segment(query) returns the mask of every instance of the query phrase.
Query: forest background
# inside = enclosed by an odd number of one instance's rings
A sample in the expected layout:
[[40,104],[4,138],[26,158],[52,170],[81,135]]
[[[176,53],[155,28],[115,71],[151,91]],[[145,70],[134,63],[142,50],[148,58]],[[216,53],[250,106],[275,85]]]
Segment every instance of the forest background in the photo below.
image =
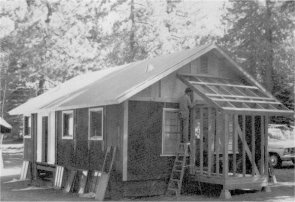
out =
[[47,90],[77,75],[90,71],[94,71],[182,50],[209,43],[215,43],[225,50],[247,71],[290,109],[294,110],[295,33],[295,1],[289,0],[125,0],[0,0],[0,108],[0,116],[5,118],[13,125],[19,125],[20,117],[10,117],[7,112],[18,104]]

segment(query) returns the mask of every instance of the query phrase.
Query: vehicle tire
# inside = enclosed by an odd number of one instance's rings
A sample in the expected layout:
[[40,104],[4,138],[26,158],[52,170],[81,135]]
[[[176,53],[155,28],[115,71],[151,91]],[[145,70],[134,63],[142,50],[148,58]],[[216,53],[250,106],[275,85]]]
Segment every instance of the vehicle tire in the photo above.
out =
[[269,161],[270,159],[271,165],[275,168],[280,168],[282,164],[282,162],[280,158],[277,154],[270,154]]
[[295,164],[295,159],[292,159],[292,163]]

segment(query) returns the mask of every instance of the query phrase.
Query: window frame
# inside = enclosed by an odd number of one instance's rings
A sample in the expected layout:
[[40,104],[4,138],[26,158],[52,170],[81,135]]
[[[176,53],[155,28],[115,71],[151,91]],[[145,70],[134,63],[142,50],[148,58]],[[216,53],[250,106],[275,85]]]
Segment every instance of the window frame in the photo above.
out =
[[[74,111],[72,110],[68,110],[66,111],[62,111],[62,139],[73,139],[74,135]],[[72,114],[73,120],[73,125],[72,129],[73,127],[72,135],[66,136],[64,136],[64,115],[66,114]]]
[[[175,154],[170,154],[164,153],[164,139],[165,131],[165,127],[164,123],[165,125],[166,115],[165,116],[166,112],[177,112],[178,114],[179,110],[178,108],[163,108],[162,124],[162,132],[161,136],[162,134],[161,140],[162,138],[161,149],[161,155],[159,156],[165,156],[163,157],[168,156],[166,157],[171,156],[176,156],[176,152]],[[181,138],[180,135],[181,137],[181,133],[179,130],[179,138]],[[179,126],[180,128],[180,125]],[[180,139],[179,140],[180,142]]]
[[[103,141],[104,137],[103,139],[104,133],[104,111],[103,107],[99,107],[97,108],[89,108],[88,113],[88,140],[99,141]],[[101,112],[101,126],[102,124],[101,131],[101,136],[91,136],[91,127],[90,129],[91,125],[90,126],[91,122],[91,112]]]
[[[31,138],[32,136],[32,116],[28,115],[30,116],[24,116],[23,125],[24,125],[23,130],[23,138]],[[30,128],[28,135],[27,133],[26,135],[26,129],[27,127],[26,122],[26,118],[28,118],[28,125],[30,125],[29,129]]]

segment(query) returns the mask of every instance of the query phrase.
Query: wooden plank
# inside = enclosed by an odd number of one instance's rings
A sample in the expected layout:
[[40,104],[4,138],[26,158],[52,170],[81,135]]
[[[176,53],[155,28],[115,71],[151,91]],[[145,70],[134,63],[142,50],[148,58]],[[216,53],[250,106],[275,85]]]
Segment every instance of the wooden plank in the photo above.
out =
[[211,176],[212,159],[213,155],[212,148],[213,145],[212,138],[214,136],[213,131],[213,122],[214,120],[212,114],[212,108],[209,107],[208,110],[208,153],[207,151],[208,155],[208,175]]
[[[107,149],[107,151],[105,157],[104,165],[102,171],[99,181],[96,187],[95,194],[96,192],[95,198],[96,200],[103,201],[105,197],[106,190],[108,186],[109,182],[110,175],[112,171],[113,167],[113,164],[115,160],[116,154],[116,147],[112,147],[110,145]],[[109,163],[109,157],[111,157],[111,161]]]
[[124,115],[123,114],[124,119],[123,126],[123,181],[127,181],[127,172],[128,164],[127,166],[128,160],[128,107],[128,101],[129,100],[125,101],[123,105],[124,109],[123,111]]
[[29,167],[30,162],[28,161],[23,161],[22,169],[21,170],[20,179],[18,180],[25,180],[27,177],[27,175]]
[[224,178],[227,178],[228,176],[228,144],[229,128],[229,114],[225,113],[224,116],[224,129],[222,135],[223,133],[223,140],[224,144],[223,149],[223,174]]
[[218,108],[222,108],[219,105],[207,97],[205,94],[195,87],[186,79],[182,76],[181,75],[177,75],[178,78],[185,84],[190,87],[201,97],[208,103]]
[[190,137],[190,174],[194,174],[196,158],[196,150],[195,129],[196,125],[195,120],[195,113],[196,107],[194,106],[191,110],[191,117],[190,122],[191,126]]
[[207,96],[212,97],[218,97],[233,98],[247,99],[258,100],[269,100],[273,101],[274,100],[273,98],[265,97],[261,97],[249,96],[245,95],[245,96],[238,95],[234,95],[218,94],[219,95],[215,94],[208,94],[210,93],[206,94]]
[[242,173],[243,171],[243,175],[245,178],[246,170],[246,157],[245,153],[246,141],[246,137],[245,139],[246,133],[246,116],[244,115],[242,115],[242,124],[243,132],[241,133],[242,137],[242,161],[243,169]]
[[208,78],[217,79],[232,81],[232,79],[228,78],[218,77],[206,74],[190,74],[180,73],[182,74],[178,74],[185,77],[201,77]]
[[215,108],[213,108],[213,112],[214,112],[212,116],[212,134],[211,139],[212,137],[211,142],[211,153],[212,157],[210,158],[212,158],[211,162],[212,164],[211,166],[214,171],[214,147],[216,146],[214,146],[216,134],[216,122],[217,116],[216,118],[217,109]]
[[[246,143],[245,141],[245,145],[244,143],[243,143],[244,139],[242,131],[240,127],[238,126],[240,125],[237,125],[236,130],[238,135],[242,142],[245,147],[245,151],[247,155],[251,162],[252,156],[249,148],[247,144]],[[256,165],[257,164],[252,165],[254,166],[255,172],[256,175],[260,175],[260,174]]]
[[239,85],[230,84],[216,83],[202,82],[190,81],[189,82],[195,85],[199,85],[212,86],[222,86],[233,87],[237,88],[250,89],[257,89],[259,88],[255,86]]
[[87,180],[88,172],[89,171],[86,170],[82,171],[80,179],[79,190],[78,189],[78,194],[84,194]]
[[265,175],[264,170],[265,164],[264,160],[265,154],[265,149],[264,151],[265,145],[264,140],[265,142],[264,136],[265,138],[264,127],[264,116],[260,116],[261,120],[260,124],[261,140],[261,154],[260,167],[260,171],[261,175]]
[[291,116],[295,113],[293,111],[289,110],[280,110],[268,109],[264,109],[246,108],[240,108],[224,107],[220,107],[224,110],[229,113],[233,113],[237,112],[245,114],[254,115],[252,114],[262,115],[260,114],[269,115],[274,115],[278,116],[279,115]]
[[268,146],[268,127],[269,117],[267,116],[265,116],[264,134],[264,146],[265,150],[264,148],[265,154],[265,160],[264,165],[265,163],[265,175],[269,176],[268,175],[268,164],[269,166],[268,161],[269,161]]
[[99,201],[103,201],[105,196],[105,194],[107,187],[109,179],[109,174],[105,173],[102,173],[101,177],[100,175],[99,183],[96,188],[96,192],[95,199]]
[[77,174],[77,170],[71,170],[70,173],[69,177],[68,177],[66,186],[65,187],[64,192],[68,193],[69,192],[72,190],[73,184],[75,180]]
[[203,109],[201,106],[200,111],[200,173],[203,174],[203,139],[204,123]]
[[216,161],[215,163],[216,167],[216,173],[219,174],[219,157],[220,141],[219,143],[220,139],[220,132],[219,127],[222,127],[220,123],[221,123],[221,118],[222,118],[220,114],[220,112],[216,111],[217,122],[216,129],[217,129],[216,132],[215,145]]
[[236,152],[237,154],[236,148],[238,144],[236,143],[238,143],[237,140],[238,140],[237,137],[236,125],[238,116],[237,114],[233,114],[232,121],[233,119],[233,137],[232,142],[233,140],[232,144],[233,156],[233,175],[236,176],[236,169],[237,171],[236,162]]
[[247,103],[253,103],[257,104],[255,103],[264,104],[280,104],[282,103],[268,101],[264,101],[252,100],[245,100],[231,99],[227,99],[221,98],[223,99],[217,98],[210,98],[213,100],[217,102],[221,101],[224,102],[232,102]]
[[[255,116],[252,116],[251,119],[252,123],[251,121],[252,125],[251,126],[252,130],[251,128],[252,134],[251,141],[252,147],[251,145],[252,149],[252,158],[251,160],[252,164],[253,166],[254,165],[255,161]],[[252,176],[256,175],[255,174],[254,166],[252,167]]]
[[60,180],[59,180],[61,172],[60,166],[56,166],[55,176],[54,183],[54,188],[60,188],[59,184]]

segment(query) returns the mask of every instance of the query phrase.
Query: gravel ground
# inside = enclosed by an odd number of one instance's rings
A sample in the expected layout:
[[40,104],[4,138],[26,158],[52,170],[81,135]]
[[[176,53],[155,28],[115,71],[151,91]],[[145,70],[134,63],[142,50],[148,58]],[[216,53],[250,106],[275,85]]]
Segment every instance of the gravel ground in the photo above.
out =
[[[79,198],[77,194],[73,193],[64,193],[58,190],[50,189],[47,186],[42,189],[32,186],[29,181],[25,182],[19,182],[5,183],[19,177],[20,169],[22,164],[23,152],[23,148],[22,144],[10,145],[3,145],[2,149],[3,153],[4,169],[1,169],[1,201],[93,201],[93,199]],[[292,162],[286,162],[281,169],[275,169],[275,173],[278,183],[274,184],[270,186],[272,191],[271,193],[267,193],[258,191],[238,192],[232,195],[232,199],[229,201],[272,201],[276,202],[287,201],[295,201],[295,170]],[[218,194],[215,196],[209,193],[204,195],[188,194],[183,195],[178,198],[171,196],[157,196],[153,197],[131,198],[116,199],[116,200],[127,201],[204,201],[222,201],[218,198]],[[214,192],[214,190],[210,190],[209,192]]]

